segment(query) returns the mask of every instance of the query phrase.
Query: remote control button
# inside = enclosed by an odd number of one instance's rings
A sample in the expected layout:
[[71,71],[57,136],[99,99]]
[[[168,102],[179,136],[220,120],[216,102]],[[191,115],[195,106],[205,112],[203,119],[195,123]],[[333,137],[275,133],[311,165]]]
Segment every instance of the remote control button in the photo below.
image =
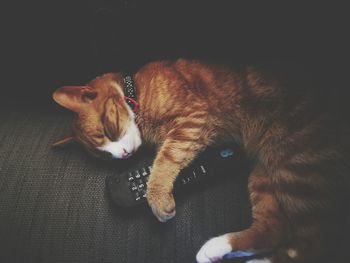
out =
[[138,189],[139,191],[145,188],[145,184],[144,183],[140,183],[138,186]]
[[202,165],[200,165],[201,172],[204,174],[206,174],[207,173],[205,167]]
[[188,177],[187,179],[188,183],[190,183],[194,180],[193,179],[192,177]]
[[234,155],[234,153],[233,149],[229,148],[225,149],[224,149],[220,151],[220,155],[222,158],[226,158],[230,157]]
[[194,179],[198,178],[197,177],[196,171],[194,169],[192,172],[192,176],[190,176]]
[[141,199],[141,197],[140,192],[134,192],[134,197],[136,201],[142,200]]
[[142,172],[141,173],[143,177],[145,177],[149,174],[148,173],[146,169],[147,168],[142,168]]
[[141,175],[137,169],[135,173],[135,178],[137,179],[141,178]]
[[131,190],[133,191],[137,191],[138,189],[138,188],[135,182],[132,182],[131,185]]
[[148,184],[147,183],[149,179],[149,177],[145,177],[143,178],[142,179],[144,184]]
[[146,198],[146,189],[142,189],[141,194],[143,198]]
[[128,181],[130,182],[134,180],[135,179],[133,174],[131,173],[133,172],[129,172],[128,177]]
[[185,185],[189,183],[191,181],[189,179],[191,178],[187,177],[186,178],[182,178],[181,181],[183,185]]
[[151,171],[150,166],[144,168],[147,174],[147,176],[150,175]]

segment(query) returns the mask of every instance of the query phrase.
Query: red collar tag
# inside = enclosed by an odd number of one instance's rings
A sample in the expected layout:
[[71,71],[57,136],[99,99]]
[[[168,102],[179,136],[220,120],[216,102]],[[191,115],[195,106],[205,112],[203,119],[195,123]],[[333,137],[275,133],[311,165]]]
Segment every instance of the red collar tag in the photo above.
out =
[[137,113],[139,110],[139,103],[135,100],[129,97],[125,96],[124,97],[124,98],[131,109],[134,113]]

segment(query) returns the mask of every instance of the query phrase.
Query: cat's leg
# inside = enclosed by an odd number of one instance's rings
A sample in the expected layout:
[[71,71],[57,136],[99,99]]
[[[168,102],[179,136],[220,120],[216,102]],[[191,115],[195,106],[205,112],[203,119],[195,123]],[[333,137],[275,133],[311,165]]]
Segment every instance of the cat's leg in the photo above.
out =
[[253,171],[249,179],[249,185],[250,197],[252,205],[253,224],[248,229],[238,232],[229,233],[218,237],[213,238],[204,244],[197,254],[197,261],[200,263],[215,262],[221,259],[226,254],[232,251],[240,251],[256,253],[267,252],[272,250],[282,244],[287,238],[286,222],[274,194],[270,179],[263,168],[258,165]]
[[172,218],[175,214],[175,203],[172,192],[173,192],[173,184],[180,171],[184,168],[206,147],[207,139],[200,135],[208,133],[204,133],[201,126],[187,128],[179,126],[180,127],[171,131],[158,151],[149,180],[147,184],[147,200],[154,214],[158,219],[159,221],[164,222]]

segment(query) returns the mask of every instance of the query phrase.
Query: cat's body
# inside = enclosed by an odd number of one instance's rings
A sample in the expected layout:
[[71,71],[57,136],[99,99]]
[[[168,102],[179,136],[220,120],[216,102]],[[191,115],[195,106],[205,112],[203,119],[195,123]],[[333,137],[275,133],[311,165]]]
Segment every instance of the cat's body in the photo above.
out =
[[[330,240],[337,237],[343,215],[349,208],[344,208],[349,182],[350,146],[348,136],[350,131],[349,124],[337,114],[332,100],[319,101],[316,90],[307,87],[307,83],[286,80],[285,76],[277,76],[262,68],[235,69],[180,59],[175,62],[166,61],[151,63],[140,69],[134,76],[140,109],[135,119],[123,100],[123,79],[121,74],[107,74],[80,88],[65,87],[55,92],[54,97],[57,102],[79,114],[79,123],[74,136],[91,150],[99,149],[105,151],[113,146],[129,154],[140,145],[137,132],[128,132],[136,128],[131,124],[136,123],[143,142],[158,145],[158,151],[148,185],[147,199],[153,212],[160,221],[166,221],[175,215],[175,203],[172,195],[173,183],[180,170],[186,166],[208,145],[235,140],[256,163],[248,181],[253,211],[253,223],[250,228],[238,233],[231,233],[208,241],[197,254],[197,262],[213,262],[232,250],[248,250],[256,252],[273,252],[271,258],[273,262],[323,262],[330,252]],[[120,138],[129,134],[135,139],[130,145],[116,146]],[[124,156],[120,152],[115,156]]]

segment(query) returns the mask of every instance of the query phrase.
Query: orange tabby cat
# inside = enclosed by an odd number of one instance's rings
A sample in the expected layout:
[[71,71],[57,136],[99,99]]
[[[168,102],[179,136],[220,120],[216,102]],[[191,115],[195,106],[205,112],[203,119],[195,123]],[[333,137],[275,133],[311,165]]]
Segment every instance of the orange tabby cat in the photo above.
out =
[[246,152],[255,162],[255,166],[249,178],[249,189],[252,206],[253,222],[249,229],[213,238],[203,245],[197,255],[197,261],[201,263],[218,261],[230,251],[251,251],[255,253],[267,253],[268,261],[281,263],[290,262],[324,262],[332,252],[331,244],[337,242],[343,214],[350,209],[344,206],[349,188],[349,125],[338,115],[332,113],[332,104],[319,101],[317,92],[302,82],[286,81],[282,74],[273,75],[263,68],[251,67],[237,69],[180,59],[174,62],[166,61],[151,63],[144,66],[134,76],[140,110],[136,116],[125,102],[123,90],[123,75],[119,73],[106,74],[81,87],[62,87],[53,94],[54,101],[77,113],[78,117],[73,126],[74,135],[57,142],[56,146],[75,140],[80,142],[90,151],[97,155],[108,153],[115,158],[127,158],[141,145],[141,141],[156,144],[159,148],[148,184],[147,200],[155,216],[163,223],[175,216],[175,204],[173,196],[173,184],[180,170],[187,166],[207,145],[230,141],[239,142]]

